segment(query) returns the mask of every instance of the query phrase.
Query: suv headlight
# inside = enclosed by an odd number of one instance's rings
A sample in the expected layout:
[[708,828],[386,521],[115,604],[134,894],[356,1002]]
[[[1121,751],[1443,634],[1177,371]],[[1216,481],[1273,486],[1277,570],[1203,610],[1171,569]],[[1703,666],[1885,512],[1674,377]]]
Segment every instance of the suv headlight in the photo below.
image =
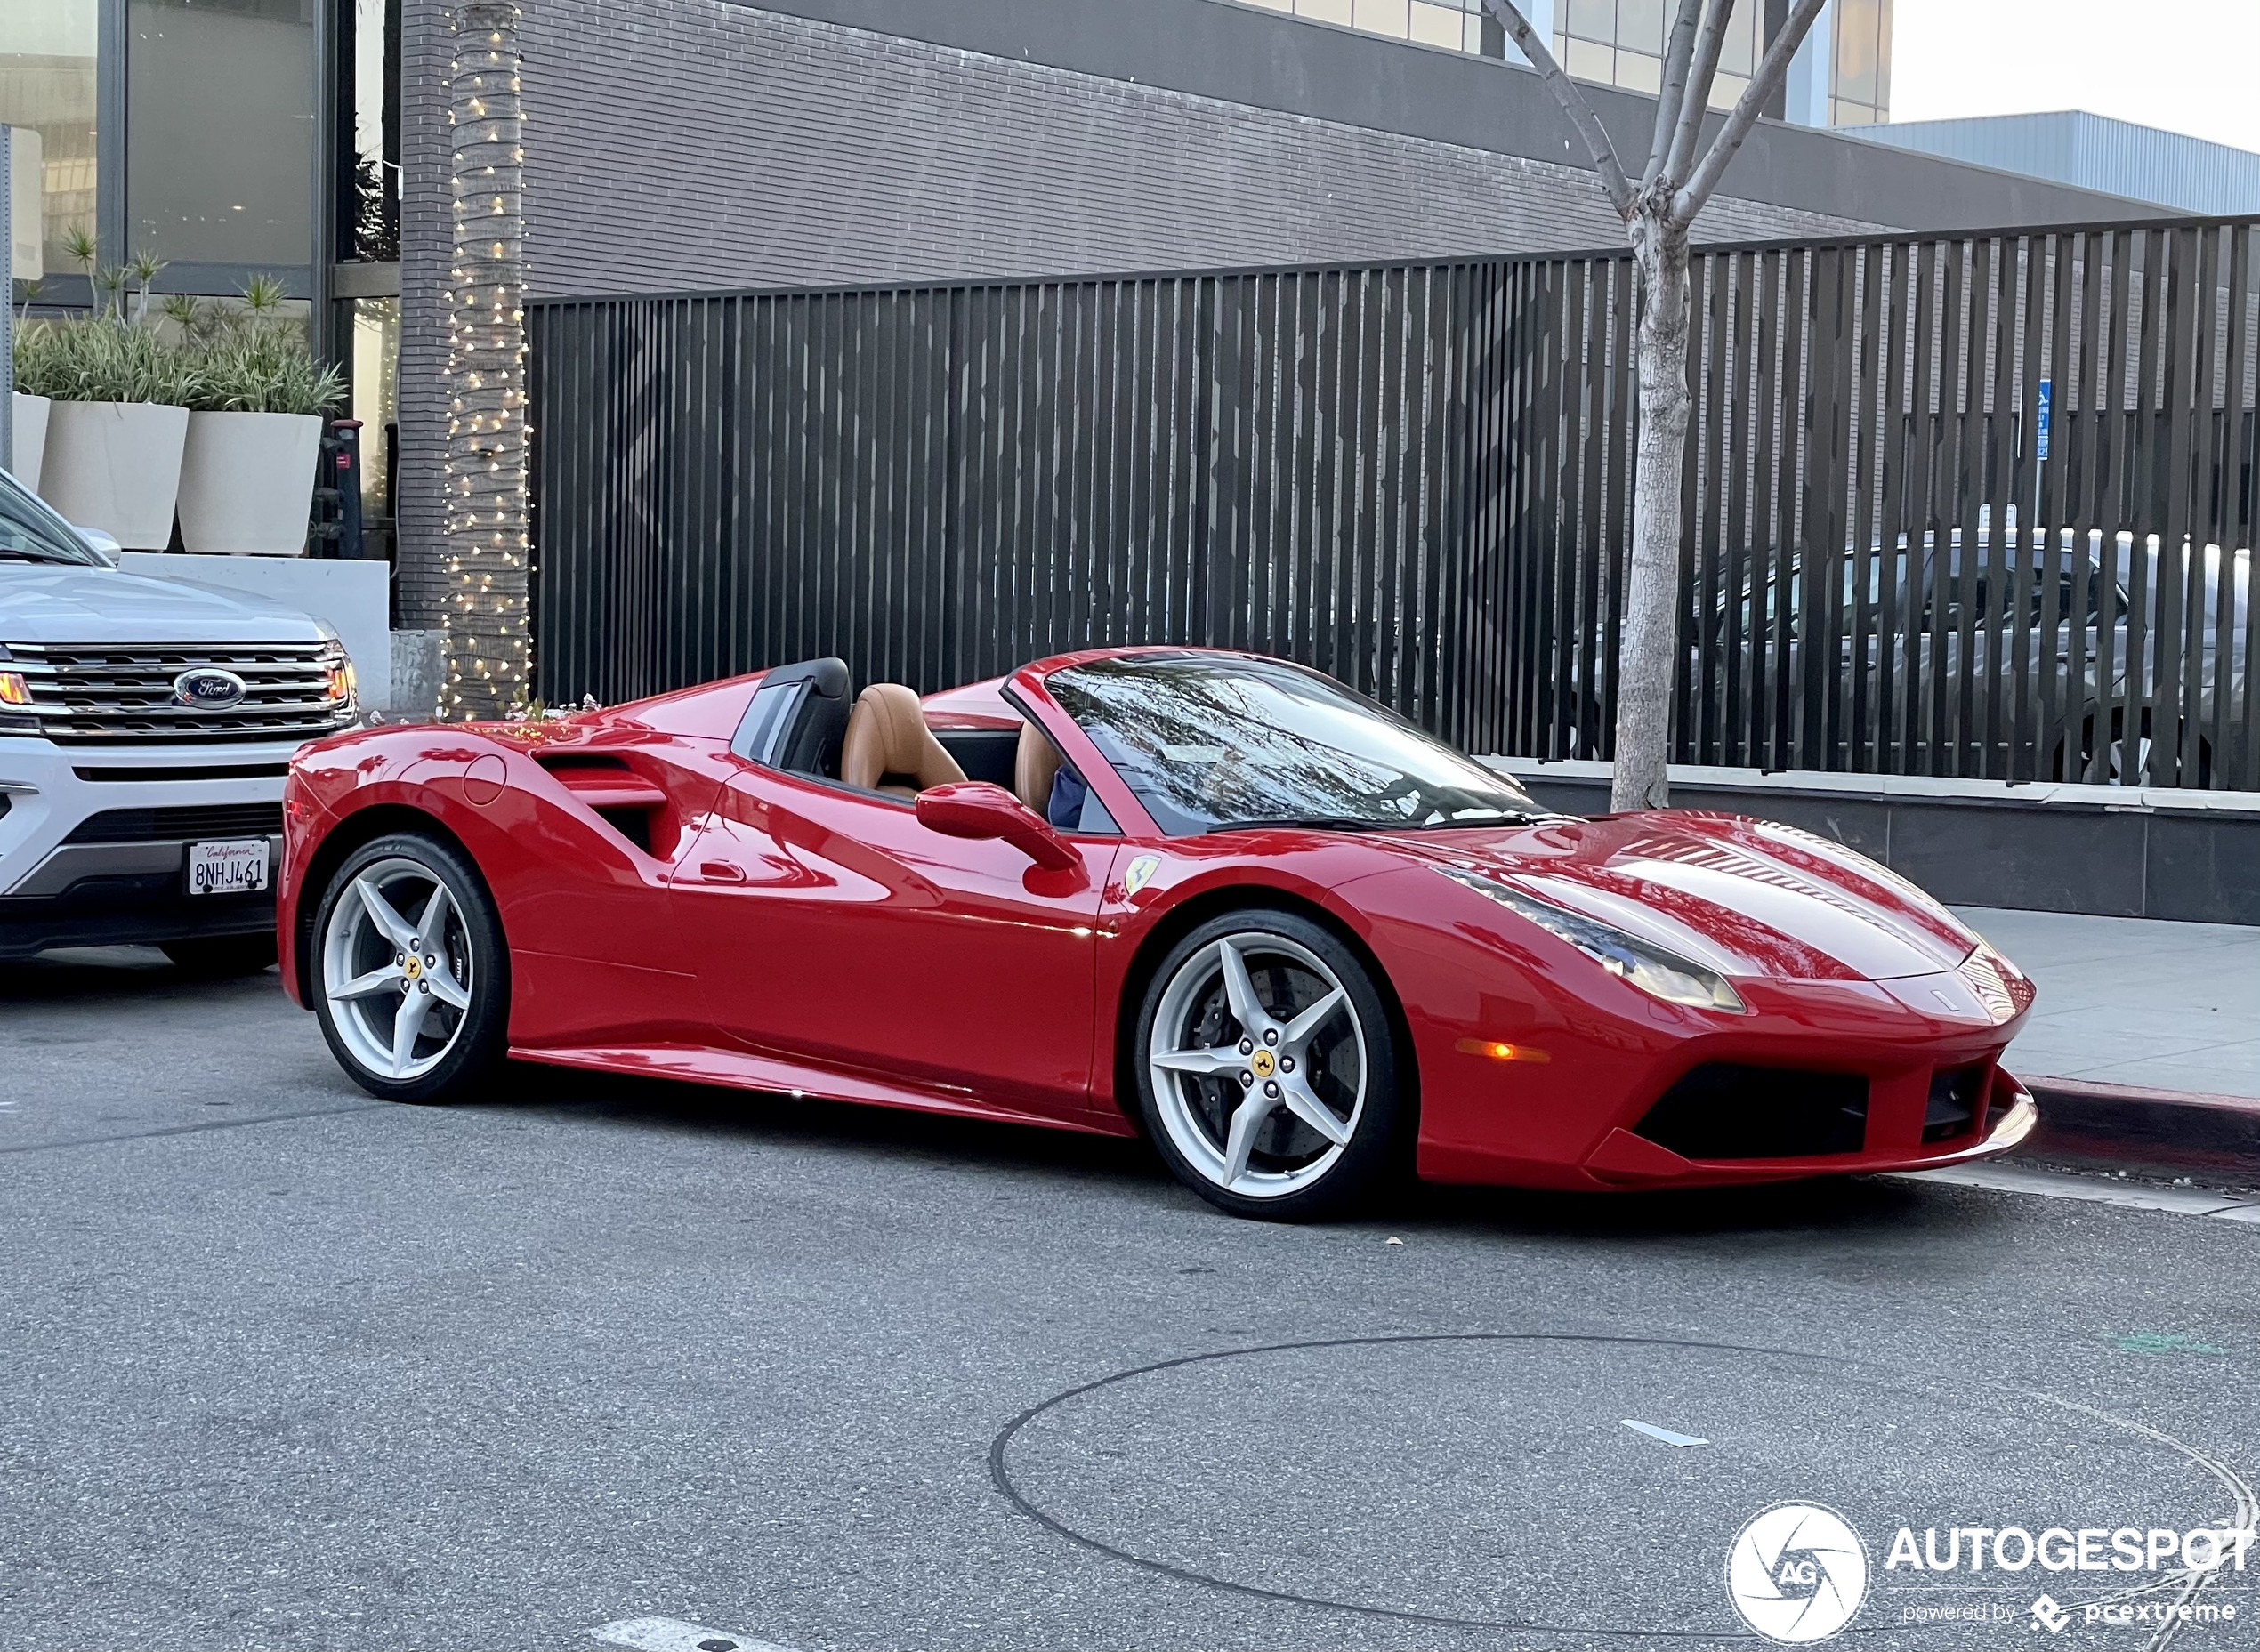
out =
[[350,705],[354,701],[357,690],[357,676],[350,658],[340,645],[333,640],[320,658],[326,679],[326,697],[332,704]]
[[1747,1006],[1724,978],[1702,966],[1590,916],[1539,899],[1500,882],[1462,868],[1441,866],[1436,869],[1450,880],[1531,922],[1582,951],[1613,973],[1663,1002],[1733,1013],[1747,1013]]

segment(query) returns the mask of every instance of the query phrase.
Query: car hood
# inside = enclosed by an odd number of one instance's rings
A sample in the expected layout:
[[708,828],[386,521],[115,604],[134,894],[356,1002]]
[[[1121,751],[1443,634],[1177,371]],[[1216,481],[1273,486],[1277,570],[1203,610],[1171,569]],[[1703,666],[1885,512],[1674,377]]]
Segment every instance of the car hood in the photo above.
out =
[[302,611],[262,597],[183,580],[157,578],[109,568],[0,561],[0,643],[113,643],[267,642],[313,641],[334,634],[327,626]]
[[1804,980],[1894,980],[1953,971],[1983,943],[1941,906],[1891,872],[1840,844],[1786,826],[1730,816],[1668,810],[1591,819],[1557,818],[1522,827],[1397,834],[1390,841],[1420,858],[1492,877],[1546,901],[1572,908],[1726,975]]

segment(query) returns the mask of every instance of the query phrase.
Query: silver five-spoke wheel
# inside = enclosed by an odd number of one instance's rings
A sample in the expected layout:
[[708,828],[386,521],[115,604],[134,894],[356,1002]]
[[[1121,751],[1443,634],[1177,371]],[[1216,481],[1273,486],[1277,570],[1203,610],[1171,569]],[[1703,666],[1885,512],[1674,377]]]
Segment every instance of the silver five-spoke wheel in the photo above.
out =
[[1181,959],[1164,986],[1151,1021],[1145,1057],[1157,1118],[1184,1163],[1215,1189],[1246,1200],[1274,1200],[1315,1187],[1333,1171],[1356,1136],[1368,1105],[1372,1070],[1368,1030],[1340,972],[1311,947],[1266,928],[1221,934]]
[[336,1035],[352,1059],[375,1076],[395,1081],[418,1079],[443,1061],[463,1035],[477,986],[470,931],[455,896],[432,868],[415,859],[400,857],[376,860],[359,870],[331,907],[320,957],[322,989]]

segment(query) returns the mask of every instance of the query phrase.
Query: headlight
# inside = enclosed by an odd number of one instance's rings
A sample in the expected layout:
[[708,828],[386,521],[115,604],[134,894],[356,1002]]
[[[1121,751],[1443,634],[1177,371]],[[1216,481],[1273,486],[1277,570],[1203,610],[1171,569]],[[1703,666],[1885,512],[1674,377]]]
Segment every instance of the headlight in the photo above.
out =
[[1540,900],[1498,881],[1461,868],[1439,866],[1441,874],[1548,931],[1587,955],[1608,970],[1655,997],[1671,1003],[1744,1014],[1747,1008],[1724,977],[1587,915]]
[[357,675],[350,659],[334,644],[324,658],[327,698],[333,703],[351,702],[357,690]]

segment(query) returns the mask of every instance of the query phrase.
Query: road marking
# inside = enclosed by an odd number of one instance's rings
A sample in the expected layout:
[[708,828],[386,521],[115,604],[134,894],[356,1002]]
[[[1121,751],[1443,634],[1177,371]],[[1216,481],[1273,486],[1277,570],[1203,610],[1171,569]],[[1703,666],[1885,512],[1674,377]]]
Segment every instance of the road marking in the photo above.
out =
[[636,1649],[640,1652],[788,1652],[773,1643],[740,1634],[663,1617],[646,1617],[604,1624],[585,1631],[588,1635],[610,1644]]
[[1710,1443],[1707,1439],[1680,1434],[1647,1422],[1630,1419],[1621,1419],[1623,1425],[1643,1434],[1673,1447],[1682,1447],[1705,1446]]
[[2203,1216],[2260,1225],[2260,1201],[2241,1196],[2084,1177],[1998,1164],[1954,1166],[1930,1171],[1901,1173],[1902,1179],[1938,1182],[2109,1205],[2124,1208]]

